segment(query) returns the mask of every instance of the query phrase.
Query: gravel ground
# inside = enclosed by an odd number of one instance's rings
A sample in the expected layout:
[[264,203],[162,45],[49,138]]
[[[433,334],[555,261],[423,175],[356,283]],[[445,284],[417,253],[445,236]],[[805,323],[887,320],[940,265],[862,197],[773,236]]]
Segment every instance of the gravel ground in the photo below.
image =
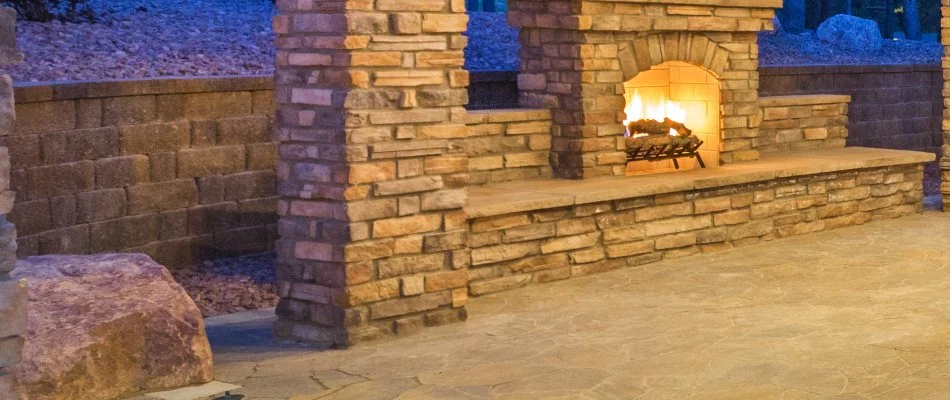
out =
[[760,37],[760,64],[769,66],[782,65],[838,64],[851,65],[878,64],[935,64],[940,63],[943,51],[941,44],[936,42],[899,40],[885,40],[884,44],[880,50],[864,52],[854,51],[846,51],[831,47],[823,42],[813,33],[806,33],[799,35],[788,34],[784,33],[774,34],[762,33]]
[[[276,12],[271,0],[91,0],[90,6],[99,17],[98,23],[90,24],[19,22],[17,40],[27,59],[19,65],[0,67],[0,72],[10,73],[16,81],[78,80],[178,76],[198,76],[273,73],[274,46],[270,19]],[[763,65],[825,64],[883,64],[938,63],[942,55],[940,43],[899,40],[887,41],[879,52],[848,52],[826,46],[812,33],[797,35],[763,33],[761,37],[760,58]],[[505,13],[472,12],[469,33],[470,45],[466,52],[466,68],[475,71],[518,69],[518,32],[507,24]]]
[[519,53],[520,47],[518,30],[508,25],[505,13],[490,13],[478,12],[470,14],[470,18],[468,31],[469,45],[466,49],[465,67],[471,71],[510,70],[519,70]]
[[232,313],[242,311],[267,308],[276,306],[278,300],[275,261],[277,256],[272,253],[208,261],[195,268],[174,270],[170,271],[174,278],[189,293],[206,317]]
[[935,195],[940,194],[941,176],[941,170],[939,165],[939,161],[930,163],[925,166],[924,185],[924,191],[925,195]]
[[254,74],[272,74],[275,54],[270,20],[275,11],[271,0],[94,0],[89,4],[100,17],[98,23],[90,24],[17,22],[17,41],[26,61],[17,65],[0,67],[0,71],[11,74],[16,81],[83,80],[175,76],[192,76]]

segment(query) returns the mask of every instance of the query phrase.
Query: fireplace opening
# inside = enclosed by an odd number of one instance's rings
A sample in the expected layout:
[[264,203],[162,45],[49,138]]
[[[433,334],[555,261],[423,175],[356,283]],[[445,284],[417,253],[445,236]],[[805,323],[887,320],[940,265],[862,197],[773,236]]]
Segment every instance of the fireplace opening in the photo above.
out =
[[721,116],[720,81],[705,69],[685,62],[666,62],[638,74],[624,85],[625,108],[624,121],[628,157],[627,174],[636,174],[719,166]]

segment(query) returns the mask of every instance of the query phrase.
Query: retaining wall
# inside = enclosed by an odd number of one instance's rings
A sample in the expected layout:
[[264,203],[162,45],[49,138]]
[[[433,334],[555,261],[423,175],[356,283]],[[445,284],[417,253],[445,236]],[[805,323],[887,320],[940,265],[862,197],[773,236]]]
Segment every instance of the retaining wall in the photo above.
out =
[[[871,65],[867,66],[817,66],[759,67],[761,97],[812,94],[841,94],[853,97],[850,107],[850,135],[847,140],[849,146],[888,148],[938,152],[943,142],[941,136],[941,122],[943,113],[942,78],[940,65]],[[474,72],[469,90],[473,109],[501,108],[517,102],[517,74],[513,72]]]
[[214,257],[271,250],[276,236],[276,145],[272,136],[274,101],[271,77],[235,77],[204,79],[174,79],[20,85],[15,88],[17,118],[12,135],[0,138],[0,146],[8,147],[11,158],[11,185],[17,194],[11,218],[19,231],[19,256],[62,253],[144,252],[170,268],[192,264]]
[[941,135],[941,123],[943,116],[942,73],[939,65],[881,65],[877,66],[816,66],[760,67],[760,95],[765,96],[776,96],[810,94],[842,94],[852,96],[848,114],[850,120],[847,144],[853,146],[917,150],[937,153],[943,143]]
[[[274,108],[272,77],[264,76],[34,84],[20,84],[15,87],[17,119],[12,135],[0,138],[0,146],[8,147],[11,158],[11,184],[17,195],[11,218],[19,230],[19,255],[124,251],[146,252],[170,267],[193,264],[209,258],[270,250],[276,235],[276,144],[272,135]],[[937,151],[942,143],[940,135],[942,77],[938,66],[815,66],[806,67],[761,67],[761,96],[837,93],[850,95],[848,145]],[[471,185],[551,176],[547,158],[551,140],[542,124],[549,124],[550,116],[515,110],[470,111],[467,121],[474,134],[460,142],[469,157]],[[485,99],[505,100],[503,85],[504,72],[482,80],[476,72],[471,81],[475,92],[481,81],[491,82],[493,96],[474,96],[472,109],[512,104],[484,104]],[[764,150],[785,150],[785,143],[758,143]],[[837,147],[839,140],[835,130],[830,136]],[[819,142],[803,140],[801,146]]]

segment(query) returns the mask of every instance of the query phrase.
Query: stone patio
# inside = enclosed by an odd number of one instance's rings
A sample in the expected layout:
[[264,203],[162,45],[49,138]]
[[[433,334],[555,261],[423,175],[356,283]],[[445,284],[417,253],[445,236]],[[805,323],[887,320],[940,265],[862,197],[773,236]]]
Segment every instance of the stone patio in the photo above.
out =
[[370,343],[343,351],[320,351],[270,342],[270,316],[231,316],[209,322],[209,332],[216,347],[216,379],[243,385],[246,399],[647,399],[780,399],[821,398],[850,399],[907,399],[944,398],[950,387],[950,291],[950,216],[931,212],[913,216],[647,265],[481,297],[468,303],[472,317],[467,323],[428,329],[413,337]]

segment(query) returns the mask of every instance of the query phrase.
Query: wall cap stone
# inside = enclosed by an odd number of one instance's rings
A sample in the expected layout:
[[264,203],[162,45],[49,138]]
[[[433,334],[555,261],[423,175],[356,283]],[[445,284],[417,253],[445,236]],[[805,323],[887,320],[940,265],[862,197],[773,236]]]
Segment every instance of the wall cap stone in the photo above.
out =
[[731,186],[818,174],[902,165],[919,164],[934,161],[936,157],[931,153],[899,150],[853,147],[847,148],[764,155],[760,160],[707,169],[697,169],[632,177],[604,177],[582,181],[548,180],[520,181],[469,188],[469,205],[464,207],[469,219],[503,215],[513,213],[611,201],[669,193]]
[[820,95],[799,95],[779,96],[759,97],[760,106],[767,107],[796,106],[808,105],[827,104],[848,103],[852,100],[850,95],[840,95],[822,94]]
[[911,64],[901,65],[885,64],[863,65],[796,65],[774,66],[759,66],[759,76],[794,75],[831,74],[854,74],[867,73],[871,74],[882,73],[930,72],[938,72],[942,70],[940,64]]
[[14,92],[17,103],[25,103],[51,101],[143,95],[174,94],[268,90],[274,90],[273,75],[255,76],[188,77],[89,81],[35,82],[20,82],[14,84]]

